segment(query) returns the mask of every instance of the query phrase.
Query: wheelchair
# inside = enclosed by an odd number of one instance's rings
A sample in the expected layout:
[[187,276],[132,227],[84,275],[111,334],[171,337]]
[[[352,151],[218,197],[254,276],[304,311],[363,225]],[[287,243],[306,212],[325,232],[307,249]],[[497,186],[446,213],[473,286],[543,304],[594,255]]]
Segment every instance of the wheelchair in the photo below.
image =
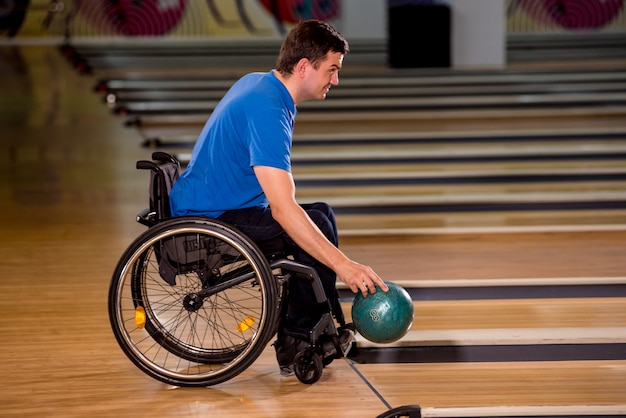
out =
[[[335,320],[342,326],[346,325],[342,312],[333,312],[315,269],[294,261],[282,248],[264,253],[250,238],[230,225],[207,217],[170,217],[169,192],[181,169],[179,161],[168,153],[154,152],[151,160],[137,161],[137,169],[150,171],[149,207],[137,215],[137,222],[149,227],[128,246],[115,267],[108,294],[108,310],[111,327],[120,347],[133,364],[152,378],[171,385],[185,387],[201,387],[219,384],[235,377],[248,368],[260,355],[277,332],[280,319],[285,315],[290,280],[309,280],[318,303],[328,308],[314,327],[299,337],[308,343],[295,356],[294,373],[300,382],[311,385],[320,379],[323,369],[332,359],[346,356],[350,348],[342,349]],[[325,357],[329,339],[336,350],[333,356]]]

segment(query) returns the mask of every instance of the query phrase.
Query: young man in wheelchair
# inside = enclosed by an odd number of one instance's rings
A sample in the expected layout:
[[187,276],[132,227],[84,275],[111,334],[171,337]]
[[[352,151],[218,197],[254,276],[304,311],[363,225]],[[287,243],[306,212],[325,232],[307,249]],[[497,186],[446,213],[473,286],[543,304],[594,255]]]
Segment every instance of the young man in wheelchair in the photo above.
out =
[[[301,205],[296,202],[290,155],[297,105],[308,100],[323,100],[331,87],[338,85],[338,73],[349,48],[345,38],[331,26],[321,21],[310,20],[301,22],[292,29],[282,44],[275,69],[268,72],[247,74],[237,81],[219,103],[205,125],[194,147],[190,163],[174,185],[169,198],[173,216],[199,215],[217,218],[233,225],[257,243],[266,252],[279,241],[297,261],[316,268],[334,313],[341,310],[335,285],[337,277],[354,292],[375,293],[377,284],[384,292],[388,290],[382,279],[369,267],[351,260],[338,249],[337,227],[332,209],[325,203]],[[323,313],[317,305],[309,283],[304,280],[290,280],[286,319],[282,317],[276,344],[277,358],[283,374],[290,374],[299,343],[293,331],[311,328]],[[339,339],[342,345],[349,345],[354,335],[353,326],[349,324],[339,329]]]

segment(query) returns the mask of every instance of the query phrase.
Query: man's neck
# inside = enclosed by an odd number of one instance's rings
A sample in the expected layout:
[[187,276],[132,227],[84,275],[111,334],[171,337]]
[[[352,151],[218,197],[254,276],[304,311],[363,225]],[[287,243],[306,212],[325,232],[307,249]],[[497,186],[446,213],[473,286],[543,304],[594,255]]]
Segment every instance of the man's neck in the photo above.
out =
[[286,76],[276,70],[272,70],[274,75],[286,88],[295,104],[298,105],[300,101],[297,94],[297,90],[293,82],[294,78],[293,75],[290,74]]

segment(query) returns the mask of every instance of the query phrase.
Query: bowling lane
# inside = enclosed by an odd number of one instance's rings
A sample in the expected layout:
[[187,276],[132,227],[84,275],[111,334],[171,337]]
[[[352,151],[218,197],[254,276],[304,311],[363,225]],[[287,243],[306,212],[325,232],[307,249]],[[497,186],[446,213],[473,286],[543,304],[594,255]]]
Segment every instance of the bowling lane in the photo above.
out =
[[[427,86],[419,87],[410,87],[402,86],[377,88],[377,87],[350,89],[342,84],[341,88],[335,89],[329,97],[335,98],[350,99],[360,98],[365,99],[385,97],[420,97],[437,96],[442,97],[458,95],[482,95],[512,93],[518,92],[526,94],[569,93],[584,91],[593,92],[602,92],[626,89],[626,83],[614,82],[610,83],[589,83],[584,85],[563,83],[547,87],[543,89],[524,86],[489,86],[479,85],[460,87],[453,90],[448,87]],[[159,103],[175,105],[182,102],[199,102],[220,100],[232,83],[214,89],[195,86],[190,82],[188,86],[175,88],[165,87],[160,87],[158,82],[151,83],[143,80],[147,87],[141,90],[134,88],[116,91],[111,88],[106,88],[107,92],[103,95],[108,105],[115,106],[115,112],[122,112],[126,110],[132,112],[135,105],[141,105],[147,103]]]
[[[549,108],[566,106],[565,113],[579,113],[583,104],[589,107],[588,111],[600,115],[622,114],[619,108],[625,96],[619,88],[624,78],[623,67],[618,66],[601,71],[585,69],[561,69],[516,71],[512,70],[473,72],[450,71],[440,70],[436,74],[431,71],[416,75],[390,74],[365,77],[348,75],[342,78],[341,88],[333,89],[330,100],[320,103],[303,103],[299,122],[329,120],[331,115],[316,115],[320,112],[343,110],[342,117],[348,119],[356,117],[355,112],[367,119],[387,118],[387,116],[370,114],[372,110],[393,111],[396,118],[442,117],[428,110],[435,109],[452,117],[476,117],[475,112],[466,110],[507,106],[521,116],[537,115],[542,112],[532,112],[535,107],[555,116],[560,114]],[[202,124],[221,95],[233,81],[232,76],[225,80],[209,79],[202,80],[172,79],[139,80],[101,80],[97,89],[107,95],[110,105],[127,118],[125,122],[131,126],[152,127],[156,124],[161,127],[171,123],[181,127],[187,124]],[[115,96],[116,92],[132,94],[146,93],[150,98],[138,99],[124,103]],[[601,103],[614,105],[611,109],[597,108]],[[202,96],[198,90],[208,89],[207,96]],[[184,96],[189,89],[194,89],[189,98]],[[159,89],[166,99],[159,99]],[[415,114],[418,109],[424,114]]]
[[523,234],[527,232],[576,231],[623,229],[626,224],[626,210],[620,209],[580,209],[574,210],[522,210],[512,211],[450,212],[379,214],[361,214],[337,215],[337,221],[342,237],[362,236],[368,234],[381,236],[388,234],[404,235],[430,233],[491,233],[514,232]]
[[[413,299],[414,321],[407,334],[400,340],[385,344],[376,344],[361,336],[357,338],[359,348],[385,349],[387,359],[393,361],[394,356],[389,354],[388,347],[423,347],[495,345],[614,343],[626,344],[626,330],[622,326],[626,321],[626,313],[622,308],[626,300],[626,278],[613,278],[606,283],[601,279],[595,284],[560,277],[559,284],[533,284],[533,280],[517,280],[518,285],[497,286],[501,281],[493,280],[491,286],[449,287],[412,287],[420,282],[395,281],[406,289]],[[342,294],[342,308],[347,319],[351,321],[353,295],[345,290]],[[577,284],[563,284],[569,282]]]
[[[506,87],[514,89],[528,89],[532,88],[544,90],[560,90],[561,83],[569,89],[579,86],[583,88],[587,85],[603,86],[610,81],[615,83],[624,82],[624,65],[620,63],[606,64],[601,69],[587,68],[582,65],[566,68],[555,66],[551,68],[536,68],[517,69],[511,66],[505,69],[487,70],[466,69],[462,70],[446,69],[393,69],[382,67],[372,69],[369,74],[352,73],[349,65],[342,69],[342,74],[347,73],[340,81],[341,89],[349,91],[355,94],[364,90],[390,89],[389,92],[401,93],[401,88],[405,88],[409,91],[438,92],[445,94],[451,91],[442,89],[445,87],[454,92],[462,92],[477,91],[477,86],[498,91]],[[126,75],[115,78],[100,76],[95,90],[103,94],[113,94],[129,92],[192,91],[214,91],[225,90],[239,77],[246,72],[236,67],[233,74],[204,76],[200,75],[183,75],[177,71],[170,71],[159,76],[143,75],[130,71]],[[419,88],[425,90],[413,90]]]
[[[530,119],[514,113],[506,117],[493,117],[488,120],[475,114],[473,118],[459,119],[445,119],[436,115],[431,119],[420,117],[412,119],[383,119],[361,120],[356,123],[348,118],[344,121],[327,119],[322,124],[318,121],[297,120],[294,138],[294,151],[299,147],[313,144],[326,146],[356,144],[363,146],[375,142],[382,144],[409,144],[414,140],[421,143],[437,143],[475,141],[490,141],[503,143],[511,141],[551,141],[577,138],[582,140],[595,138],[624,137],[619,133],[624,132],[624,119],[618,115],[593,115],[593,117],[571,117],[564,113],[557,115],[543,115],[537,119]],[[180,153],[189,151],[199,134],[205,121],[193,118],[189,125],[180,121],[172,123],[142,124],[136,126],[144,140],[143,146],[164,148]]]
[[[123,43],[108,43],[104,44],[87,40],[74,39],[70,44],[63,45],[62,52],[74,64],[88,64],[87,72],[114,77],[131,73],[139,76],[168,74],[172,69],[189,74],[230,74],[241,71],[254,71],[271,68],[275,63],[282,38],[274,36],[244,39],[224,39],[216,38],[211,41],[187,39],[180,40],[175,38],[159,39],[128,40]],[[355,39],[350,42],[350,58],[356,69],[366,67],[384,67],[386,60],[386,43],[382,40],[363,40]]]
[[597,416],[603,413],[622,416],[626,411],[626,397],[623,390],[626,384],[626,361],[513,362],[447,363],[421,364],[354,364],[354,366],[388,404],[394,406],[418,404],[422,407],[423,416],[443,417],[528,416],[567,416],[572,417],[590,414]]

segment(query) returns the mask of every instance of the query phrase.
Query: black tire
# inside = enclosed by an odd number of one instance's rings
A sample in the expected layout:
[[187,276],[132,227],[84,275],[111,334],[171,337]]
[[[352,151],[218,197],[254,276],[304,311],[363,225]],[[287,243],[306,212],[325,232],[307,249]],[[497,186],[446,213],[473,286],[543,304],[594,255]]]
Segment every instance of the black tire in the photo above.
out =
[[[189,387],[214,385],[230,379],[247,369],[258,357],[276,332],[278,317],[278,285],[263,254],[248,237],[228,225],[213,219],[183,217],[168,220],[154,226],[137,238],[122,255],[115,269],[110,286],[108,299],[109,317],[115,337],[123,351],[136,366],[151,377],[168,384]],[[184,241],[185,255],[167,258],[175,270],[174,284],[165,280],[163,275],[164,243],[169,242],[179,249],[178,243]]]
[[299,381],[305,384],[312,384],[316,382],[321,378],[324,366],[320,355],[311,349],[307,349],[299,352],[294,359],[294,372]]

